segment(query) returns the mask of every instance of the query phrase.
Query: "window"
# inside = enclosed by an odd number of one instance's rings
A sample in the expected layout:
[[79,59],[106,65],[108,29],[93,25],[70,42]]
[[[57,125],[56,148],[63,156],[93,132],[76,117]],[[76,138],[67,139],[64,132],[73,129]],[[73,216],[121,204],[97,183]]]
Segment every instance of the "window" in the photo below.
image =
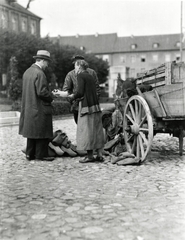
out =
[[137,47],[137,45],[136,44],[132,44],[131,47],[131,49],[136,49]]
[[27,32],[27,19],[24,17],[22,17],[22,21],[21,24],[22,30],[23,32]]
[[18,31],[18,16],[15,14],[13,14],[12,17],[12,30],[16,32]]
[[176,61],[180,61],[180,55],[178,53],[176,56]]
[[153,46],[153,48],[158,48],[159,47],[159,43],[154,43]]
[[131,55],[131,61],[132,63],[136,62],[136,55]]
[[2,19],[2,24],[1,25],[3,29],[8,28],[8,17],[7,12],[2,12],[1,21]]
[[170,62],[171,60],[170,54],[166,54],[165,57],[165,62]]
[[146,61],[146,57],[144,56],[145,55],[141,56],[141,62],[145,62]]
[[132,78],[133,77],[134,79],[135,75],[135,70],[136,69],[132,68],[130,70],[130,77]]
[[31,31],[31,34],[36,35],[36,21],[35,20],[31,20],[31,29],[30,27]]
[[126,61],[125,56],[121,56],[120,59],[121,64],[122,63],[125,63]]
[[153,54],[153,59],[156,63],[158,60],[158,55],[156,54],[154,56]]
[[109,62],[109,55],[103,55],[102,58],[103,60]]

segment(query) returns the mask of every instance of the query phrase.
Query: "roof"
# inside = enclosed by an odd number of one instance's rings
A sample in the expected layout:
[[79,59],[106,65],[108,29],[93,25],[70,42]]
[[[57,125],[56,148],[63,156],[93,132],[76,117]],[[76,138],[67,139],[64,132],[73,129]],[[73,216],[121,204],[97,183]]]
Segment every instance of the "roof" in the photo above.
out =
[[[157,51],[172,50],[176,50],[180,48],[177,45],[178,42],[180,42],[180,34],[166,34],[164,35],[155,35],[141,36],[121,37],[118,38],[116,43],[114,46],[114,52],[126,52],[131,51],[135,52],[142,51]],[[134,49],[131,48],[132,45],[136,45],[136,48]],[[157,44],[157,47],[155,48],[154,49],[154,44]]]
[[[117,40],[117,33],[112,33],[110,34],[100,34],[92,35],[88,35],[64,36],[60,36],[58,37],[59,41],[60,44],[65,45],[70,45],[74,46],[78,48],[83,47],[85,47],[86,51],[92,52],[94,53],[101,52],[105,52],[110,49],[110,46],[112,46],[112,48]],[[53,39],[54,41],[54,38]]]
[[9,3],[7,0],[0,0],[0,6],[3,6],[10,9],[23,13],[27,15],[29,15],[36,18],[41,19],[42,19],[42,18],[29,11],[29,10],[25,8],[16,2],[17,1]]
[[[180,48],[176,44],[180,42],[180,34],[174,34],[156,35],[140,36],[136,36],[118,37],[116,33],[111,33],[109,34],[86,35],[68,36],[63,36],[53,37],[51,38],[55,43],[58,39],[60,44],[65,45],[69,45],[77,47],[77,48],[84,47],[84,50],[88,52],[92,52],[96,54],[100,54],[124,52],[133,52],[154,51],[177,50]],[[136,45],[135,49],[131,49],[131,45]],[[154,44],[158,45],[155,49]]]

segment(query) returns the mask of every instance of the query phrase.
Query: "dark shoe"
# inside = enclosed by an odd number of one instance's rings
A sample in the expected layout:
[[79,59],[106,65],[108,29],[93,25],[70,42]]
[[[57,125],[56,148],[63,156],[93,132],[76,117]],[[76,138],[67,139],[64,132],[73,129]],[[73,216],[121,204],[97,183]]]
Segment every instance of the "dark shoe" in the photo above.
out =
[[34,160],[35,158],[35,157],[27,155],[26,154],[26,159],[30,161],[30,160]]
[[85,159],[80,159],[79,162],[82,163],[95,162],[95,159],[94,158],[90,159],[87,157],[83,158]]
[[48,157],[50,156],[46,157],[45,157],[40,160],[47,161],[52,161],[56,158],[52,157]]
[[95,158],[95,161],[102,162],[104,161],[104,158],[101,156],[102,157],[98,156]]
[[25,155],[26,153],[26,148],[25,148],[21,150]]
[[35,160],[46,161],[52,161],[56,158],[52,157],[51,157],[47,156],[49,157],[38,158]]

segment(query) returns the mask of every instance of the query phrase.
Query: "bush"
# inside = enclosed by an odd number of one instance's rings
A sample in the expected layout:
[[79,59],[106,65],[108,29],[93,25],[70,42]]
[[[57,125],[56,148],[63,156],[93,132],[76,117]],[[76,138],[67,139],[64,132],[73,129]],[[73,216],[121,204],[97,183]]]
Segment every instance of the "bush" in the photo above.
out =
[[21,100],[20,99],[18,100],[13,101],[12,106],[12,111],[17,111],[21,112]]
[[53,115],[60,115],[69,114],[71,113],[70,110],[71,105],[70,104],[67,100],[55,100],[52,102],[53,110]]
[[102,89],[100,96],[101,97],[107,97],[108,99],[108,92],[107,92],[103,90]]
[[104,97],[100,97],[99,99],[99,103],[114,103],[114,98]]
[[22,95],[22,79],[16,79],[15,81],[10,84],[9,89],[9,95],[11,100],[15,101],[19,99],[21,99]]
[[[53,111],[53,115],[60,115],[71,114],[70,109],[71,105],[70,104],[67,100],[54,100],[52,103]],[[21,109],[21,101],[19,100],[15,101],[13,101],[12,106],[12,110],[15,111],[19,111],[20,113]]]

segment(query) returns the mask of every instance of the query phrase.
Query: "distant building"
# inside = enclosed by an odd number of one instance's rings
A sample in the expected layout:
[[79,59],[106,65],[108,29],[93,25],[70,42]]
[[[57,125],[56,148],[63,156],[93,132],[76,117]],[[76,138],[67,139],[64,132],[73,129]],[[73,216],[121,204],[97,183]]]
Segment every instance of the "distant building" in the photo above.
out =
[[[116,33],[108,34],[97,34],[91,35],[61,36],[50,38],[54,42],[58,42],[62,45],[69,45],[74,46],[88,53],[94,53],[98,57],[108,61],[110,66],[109,85],[109,95],[111,98],[115,91],[117,82],[115,77],[120,73],[123,80],[124,80],[128,77],[136,77],[138,73],[157,67],[165,62],[176,61],[180,61],[180,34],[153,35],[149,36],[140,36],[118,37]],[[183,55],[183,62],[185,58]]]
[[13,32],[18,34],[22,32],[32,35],[35,35],[36,37],[40,37],[40,22],[41,18],[31,12],[22,6],[17,3],[16,0],[0,0],[0,29],[3,30]]

